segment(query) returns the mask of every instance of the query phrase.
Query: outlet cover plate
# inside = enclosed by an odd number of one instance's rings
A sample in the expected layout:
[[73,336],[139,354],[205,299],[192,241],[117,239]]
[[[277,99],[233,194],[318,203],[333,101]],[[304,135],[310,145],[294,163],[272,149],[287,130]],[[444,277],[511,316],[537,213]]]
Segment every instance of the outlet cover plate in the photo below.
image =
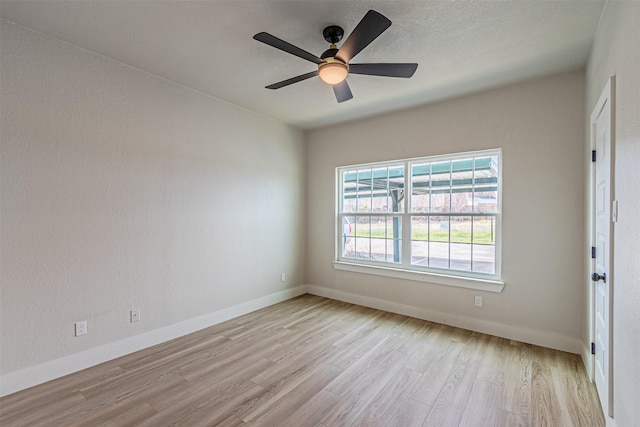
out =
[[75,322],[75,335],[76,337],[80,336],[85,335],[88,333],[87,321],[77,321],[79,322]]

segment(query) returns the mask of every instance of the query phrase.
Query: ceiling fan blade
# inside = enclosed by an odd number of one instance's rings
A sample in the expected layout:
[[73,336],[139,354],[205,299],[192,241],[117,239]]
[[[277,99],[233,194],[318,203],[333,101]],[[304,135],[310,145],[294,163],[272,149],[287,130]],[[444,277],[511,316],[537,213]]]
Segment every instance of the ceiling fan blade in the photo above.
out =
[[391,21],[381,14],[373,10],[369,10],[348,37],[339,50],[335,57],[347,63],[374,40],[381,34],[391,25]]
[[340,83],[332,85],[338,104],[339,103],[349,100],[353,98],[350,88],[346,80],[345,80]]
[[278,89],[289,85],[295,83],[305,80],[318,75],[318,70],[312,72],[293,77],[283,81],[266,86],[267,89]]
[[293,45],[270,34],[265,32],[261,32],[253,36],[254,39],[281,50],[309,61],[318,64],[325,62],[320,58],[304,50]]
[[349,73],[357,74],[392,77],[411,78],[419,65],[415,63],[364,63],[360,64],[349,64]]

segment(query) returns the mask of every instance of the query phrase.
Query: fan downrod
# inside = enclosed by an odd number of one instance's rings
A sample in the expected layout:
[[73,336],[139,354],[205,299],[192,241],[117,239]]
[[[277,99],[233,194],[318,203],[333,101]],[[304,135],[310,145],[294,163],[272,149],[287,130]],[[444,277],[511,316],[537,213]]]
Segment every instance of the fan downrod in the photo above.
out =
[[325,40],[331,44],[335,44],[339,42],[343,38],[344,34],[344,30],[340,27],[335,25],[331,25],[324,28],[323,32],[323,36]]

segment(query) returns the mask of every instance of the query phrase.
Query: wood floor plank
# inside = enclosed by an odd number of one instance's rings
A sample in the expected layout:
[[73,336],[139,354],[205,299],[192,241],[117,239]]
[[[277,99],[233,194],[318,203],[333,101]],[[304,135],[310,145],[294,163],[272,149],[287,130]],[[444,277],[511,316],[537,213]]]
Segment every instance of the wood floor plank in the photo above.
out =
[[[296,363],[289,363],[289,361],[282,363],[278,366],[277,364],[272,365],[272,369],[265,370],[266,374],[253,377],[251,381],[256,382],[264,388],[265,392],[253,399],[245,401],[242,408],[237,408],[234,412],[237,416],[245,420],[252,420],[265,411],[276,402],[284,398],[303,383],[318,376],[319,371],[327,370],[324,361],[333,349],[327,347],[326,353],[313,360],[300,360]],[[337,374],[342,371],[336,368],[333,372]]]
[[465,408],[472,389],[475,383],[480,366],[481,352],[483,348],[482,341],[487,339],[487,335],[472,333],[464,344],[463,350],[452,369],[435,402],[424,425],[437,427],[441,426],[458,425],[463,414],[463,411],[451,411],[450,407]]
[[249,358],[249,360],[259,359],[263,358],[262,351],[271,352],[280,347],[280,344],[265,337],[263,340],[257,340],[249,343],[245,342],[234,342],[234,345],[219,352],[215,349],[206,360],[194,365],[190,365],[186,368],[178,370],[181,376],[190,381],[212,373],[221,372],[227,372],[222,368],[233,368],[235,363],[241,361],[245,358]]
[[98,423],[93,421],[85,424],[87,427],[99,424],[103,425],[106,427],[111,427],[134,426],[155,415],[158,412],[152,406],[146,403],[134,405],[129,409],[121,411],[108,419],[110,420],[103,423]]
[[413,388],[412,395],[414,399],[427,405],[433,407],[437,398],[448,379],[455,365],[458,358],[464,349],[465,345],[458,340],[449,338],[452,333],[459,332],[450,327],[446,327],[448,333],[446,338],[439,342],[439,345],[429,352],[428,358],[432,361],[428,365],[417,384]]
[[500,405],[501,399],[503,395],[502,387],[495,383],[478,380],[474,383],[468,399],[465,405],[465,409],[459,424],[462,426],[498,426],[502,417]]
[[505,376],[504,396],[502,402],[501,408],[511,414],[515,414],[516,418],[527,425],[531,424],[531,402],[532,390],[531,385],[532,377],[530,351],[532,346],[509,342],[509,354]]
[[288,417],[283,427],[317,426],[322,426],[321,421],[325,416],[326,413],[341,402],[342,398],[324,389],[322,389],[312,398],[303,403],[303,404]]
[[58,398],[55,396],[47,396],[46,401],[41,404],[35,402],[28,411],[13,412],[10,406],[4,407],[2,421],[0,425],[15,426],[31,426],[41,424],[46,424],[51,417],[74,409],[79,405],[83,405],[86,401],[82,394],[78,392],[66,393]]
[[228,394],[242,383],[248,383],[250,378],[260,372],[266,369],[274,363],[257,355],[256,357],[241,367],[231,367],[222,372],[215,371],[188,381],[188,386],[175,390],[169,390],[163,393],[158,393],[147,401],[160,412],[164,411],[183,410],[189,410],[191,406],[191,402],[197,402],[204,396],[206,400],[215,399],[217,395],[221,395]]
[[394,411],[384,427],[396,427],[400,426],[405,427],[422,427],[432,408],[411,398],[404,398]]
[[97,383],[109,378],[120,375],[124,372],[122,368],[108,364],[102,364],[87,370],[84,370],[74,375],[69,375],[43,384],[39,386],[18,392],[0,399],[0,426],[9,423],[9,417],[14,420],[32,412],[34,407],[38,407],[44,410],[48,404],[58,408],[68,395],[77,394],[71,397],[72,401],[81,402],[85,399],[79,392],[79,390],[94,383]]
[[400,371],[394,374],[391,379],[369,403],[363,412],[357,417],[352,425],[362,427],[375,426],[382,426],[387,424],[398,408],[400,408],[403,401],[409,399],[409,391],[418,380],[421,374],[403,367]]
[[317,370],[314,375],[308,378],[295,387],[288,393],[265,407],[259,408],[253,413],[247,415],[243,420],[251,425],[270,425],[277,426],[286,424],[286,421],[296,409],[311,399],[325,387],[331,381],[343,371],[329,364],[322,364]]
[[0,399],[0,425],[5,426],[212,426],[338,427],[343,426],[392,427],[433,426],[477,427],[494,426],[561,426],[600,427],[605,425],[594,385],[590,383],[579,356],[315,296],[303,295],[194,333]]
[[430,328],[421,341],[416,344],[416,350],[411,356],[404,366],[418,372],[425,373],[429,366],[434,360],[442,356],[443,348],[448,348],[450,339],[451,327],[443,325],[440,325]]
[[[252,381],[265,387],[282,378],[285,378],[298,372],[313,364],[319,363],[337,350],[331,343],[337,338],[331,335],[327,335],[316,342],[307,343],[306,345],[293,349],[287,354],[275,361],[271,369],[266,370],[252,378]],[[271,357],[269,360],[274,361]]]
[[541,426],[545,426],[568,425],[564,417],[564,413],[558,401],[554,386],[551,369],[551,365],[544,364],[550,362],[549,358],[544,358],[544,360],[540,360],[534,356],[532,364],[532,392],[531,403],[533,408],[531,421],[532,425]]
[[560,401],[565,403],[564,409],[574,426],[584,426],[589,425],[598,426],[606,424],[602,413],[598,408],[594,408],[589,404],[597,399],[597,394],[584,373],[584,367],[579,356],[565,353],[558,360],[557,370],[553,376],[557,384],[556,390],[560,396]]
[[86,425],[100,425],[107,422],[122,412],[130,410],[135,406],[146,404],[151,397],[171,390],[180,389],[186,381],[177,375],[172,374],[167,376],[160,376],[146,379],[142,381],[137,381],[135,386],[112,389],[104,395],[97,395],[81,404],[69,409],[48,417],[46,421],[52,425],[64,425],[66,419],[72,419],[76,422]]

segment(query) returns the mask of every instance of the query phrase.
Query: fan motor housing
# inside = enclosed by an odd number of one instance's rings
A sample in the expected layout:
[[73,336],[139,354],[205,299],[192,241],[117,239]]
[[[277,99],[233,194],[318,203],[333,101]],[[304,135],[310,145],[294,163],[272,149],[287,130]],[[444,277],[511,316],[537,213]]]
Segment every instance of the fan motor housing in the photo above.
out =
[[332,44],[336,44],[343,38],[344,34],[344,30],[340,27],[335,25],[331,25],[324,28],[323,32],[323,36],[326,41]]

